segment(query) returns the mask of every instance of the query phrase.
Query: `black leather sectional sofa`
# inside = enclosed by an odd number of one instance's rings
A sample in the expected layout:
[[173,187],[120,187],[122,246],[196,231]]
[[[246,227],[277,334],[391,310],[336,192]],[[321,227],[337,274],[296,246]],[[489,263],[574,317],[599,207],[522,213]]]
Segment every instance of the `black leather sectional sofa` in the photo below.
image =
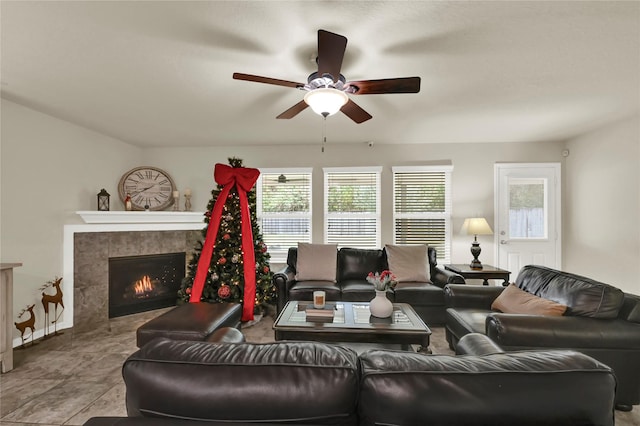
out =
[[616,397],[617,409],[630,410],[632,405],[640,404],[640,297],[626,293],[615,287],[581,276],[540,266],[528,265],[519,272],[515,284],[518,288],[536,296],[565,305],[567,309],[563,316],[530,315],[526,314],[497,312],[491,308],[492,303],[504,291],[504,287],[460,285],[449,285],[446,289],[447,310],[446,315],[446,336],[451,348],[456,348],[459,339],[469,333],[484,333],[504,350],[547,349],[572,349],[588,355],[611,367],[618,378]]
[[432,355],[386,350],[372,350],[361,354],[342,346],[313,342],[284,342],[265,344],[239,344],[181,341],[157,338],[129,357],[123,365],[128,418],[92,418],[85,426],[134,425],[254,425],[259,424],[372,426],[376,424],[401,426],[456,425],[590,425],[609,426],[614,424],[613,404],[616,381],[611,369],[590,357],[574,351],[532,351],[486,354],[477,337],[467,345],[467,356]]
[[[337,250],[337,268],[335,281],[296,281],[297,248],[293,247],[288,249],[287,266],[273,276],[273,281],[277,289],[277,312],[280,313],[288,300],[311,301],[314,290],[324,290],[328,301],[354,301],[367,302],[373,299],[375,295],[373,285],[367,282],[366,278],[369,272],[381,272],[389,268],[385,249],[369,249],[341,248]],[[389,291],[388,298],[397,303],[409,303],[427,325],[443,325],[445,318],[444,287],[450,283],[466,283],[461,275],[437,267],[436,248],[428,247],[428,258],[431,282],[401,282],[394,289]]]

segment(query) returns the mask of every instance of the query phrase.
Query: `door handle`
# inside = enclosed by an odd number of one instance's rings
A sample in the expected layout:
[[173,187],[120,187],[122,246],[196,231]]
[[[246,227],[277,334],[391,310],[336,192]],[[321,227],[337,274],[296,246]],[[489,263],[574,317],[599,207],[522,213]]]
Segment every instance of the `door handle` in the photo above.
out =
[[504,245],[508,243],[507,240],[500,240],[500,244]]

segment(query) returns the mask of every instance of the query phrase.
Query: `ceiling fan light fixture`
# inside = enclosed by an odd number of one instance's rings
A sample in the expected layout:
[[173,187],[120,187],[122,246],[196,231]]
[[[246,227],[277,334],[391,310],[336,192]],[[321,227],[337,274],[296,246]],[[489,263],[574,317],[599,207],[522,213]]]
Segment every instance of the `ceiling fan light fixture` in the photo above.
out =
[[304,100],[312,109],[316,113],[325,117],[332,115],[340,111],[341,107],[347,103],[349,99],[345,93],[339,90],[332,88],[320,88],[307,92],[304,97]]

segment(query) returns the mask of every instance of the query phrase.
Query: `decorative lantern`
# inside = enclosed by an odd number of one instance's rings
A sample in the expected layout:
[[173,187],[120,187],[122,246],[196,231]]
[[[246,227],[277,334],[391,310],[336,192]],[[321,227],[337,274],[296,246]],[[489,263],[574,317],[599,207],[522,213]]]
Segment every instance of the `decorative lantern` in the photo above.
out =
[[108,211],[110,210],[109,205],[110,207],[110,194],[103,188],[97,195],[97,201],[98,211]]

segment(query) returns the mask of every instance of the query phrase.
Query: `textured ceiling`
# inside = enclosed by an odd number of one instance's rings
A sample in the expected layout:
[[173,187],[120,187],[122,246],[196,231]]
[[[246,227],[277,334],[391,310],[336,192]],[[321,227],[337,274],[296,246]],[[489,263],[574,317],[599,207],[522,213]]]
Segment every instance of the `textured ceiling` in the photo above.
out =
[[233,71],[302,82],[316,69],[313,61],[319,28],[338,33],[349,38],[342,72],[349,80],[420,76],[423,83],[419,94],[367,95],[351,97],[374,118],[357,125],[341,113],[326,120],[326,136],[335,142],[418,143],[498,142],[561,140],[639,112],[640,105],[640,2],[521,1],[517,2],[412,1],[408,2],[258,1],[19,2],[1,1],[1,87],[3,98],[139,146],[192,146],[282,144],[316,144],[323,131],[322,118],[307,109],[291,120],[275,120],[276,116],[302,99],[304,91],[231,79]]

